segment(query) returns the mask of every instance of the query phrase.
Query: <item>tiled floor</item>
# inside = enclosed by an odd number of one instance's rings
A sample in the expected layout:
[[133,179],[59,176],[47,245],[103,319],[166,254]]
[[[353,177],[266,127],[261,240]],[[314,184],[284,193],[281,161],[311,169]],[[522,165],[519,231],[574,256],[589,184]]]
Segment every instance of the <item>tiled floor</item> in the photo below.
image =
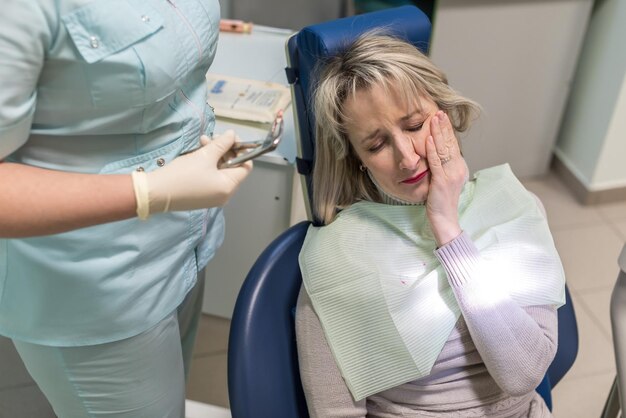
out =
[[618,274],[617,258],[626,240],[626,202],[588,207],[579,205],[556,177],[549,175],[544,178],[524,182],[527,188],[539,196],[545,206],[557,248],[561,256],[576,312],[580,340],[577,360],[569,372],[553,391],[554,415],[558,418],[592,418],[599,417],[615,374],[615,367],[609,310],[611,293]]
[[[557,247],[562,258],[576,311],[580,338],[580,348],[575,365],[553,391],[554,413],[555,418],[594,418],[599,417],[615,373],[609,314],[609,299],[618,271],[616,260],[621,249],[626,240],[626,202],[592,207],[585,207],[578,204],[557,178],[550,174],[542,179],[524,181],[526,187],[540,197],[546,209]],[[188,386],[188,398],[199,402],[228,407],[226,376],[227,345],[229,321],[221,318],[203,316]],[[28,376],[9,341],[0,337],[0,418],[50,418],[54,417],[42,396]]]

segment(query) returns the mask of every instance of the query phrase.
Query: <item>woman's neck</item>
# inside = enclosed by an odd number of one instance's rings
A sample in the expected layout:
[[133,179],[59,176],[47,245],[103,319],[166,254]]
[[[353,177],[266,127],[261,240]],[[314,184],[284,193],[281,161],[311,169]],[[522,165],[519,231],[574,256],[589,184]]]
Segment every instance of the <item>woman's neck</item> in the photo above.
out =
[[426,201],[418,202],[412,202],[401,199],[392,195],[388,193],[382,188],[371,174],[369,170],[367,170],[367,174],[376,187],[381,197],[382,203],[390,205],[404,206],[408,205],[415,206],[424,205]]

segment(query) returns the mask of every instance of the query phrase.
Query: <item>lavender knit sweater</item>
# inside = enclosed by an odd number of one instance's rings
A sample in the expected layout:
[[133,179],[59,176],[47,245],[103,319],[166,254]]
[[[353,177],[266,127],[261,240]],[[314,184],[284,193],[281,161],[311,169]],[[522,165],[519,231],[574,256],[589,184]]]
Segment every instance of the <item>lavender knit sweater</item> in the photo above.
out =
[[[493,295],[493,290],[483,282],[476,268],[480,255],[474,244],[464,233],[455,239],[437,250],[436,255],[445,269],[462,314],[429,375],[421,379],[403,384],[356,402],[352,398],[335,363],[318,318],[305,289],[301,290],[296,313],[296,327],[301,377],[311,418],[392,417],[440,417],[545,418],[551,415],[542,399],[534,390],[542,379],[555,354],[557,346],[557,310],[551,306],[520,307],[506,294],[495,295],[491,303],[485,303],[484,294]],[[415,326],[429,326],[416,323]]]

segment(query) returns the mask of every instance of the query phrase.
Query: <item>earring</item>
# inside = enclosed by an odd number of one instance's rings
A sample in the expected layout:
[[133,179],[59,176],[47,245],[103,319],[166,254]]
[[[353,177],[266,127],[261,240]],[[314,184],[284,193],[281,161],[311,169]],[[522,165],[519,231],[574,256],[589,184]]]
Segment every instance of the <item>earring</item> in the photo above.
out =
[[362,164],[360,164],[359,168],[361,172],[366,172],[367,168]]

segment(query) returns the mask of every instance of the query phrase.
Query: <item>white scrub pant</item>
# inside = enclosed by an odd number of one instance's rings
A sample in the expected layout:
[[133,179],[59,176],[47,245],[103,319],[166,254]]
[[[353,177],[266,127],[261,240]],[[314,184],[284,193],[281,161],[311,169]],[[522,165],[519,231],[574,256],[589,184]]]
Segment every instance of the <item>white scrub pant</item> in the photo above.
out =
[[136,336],[119,341],[91,346],[73,347],[53,347],[13,341],[27,369],[52,406],[58,418],[185,418],[185,376],[189,366],[201,311],[204,283],[204,271],[198,278],[198,282],[177,310],[152,328]]

